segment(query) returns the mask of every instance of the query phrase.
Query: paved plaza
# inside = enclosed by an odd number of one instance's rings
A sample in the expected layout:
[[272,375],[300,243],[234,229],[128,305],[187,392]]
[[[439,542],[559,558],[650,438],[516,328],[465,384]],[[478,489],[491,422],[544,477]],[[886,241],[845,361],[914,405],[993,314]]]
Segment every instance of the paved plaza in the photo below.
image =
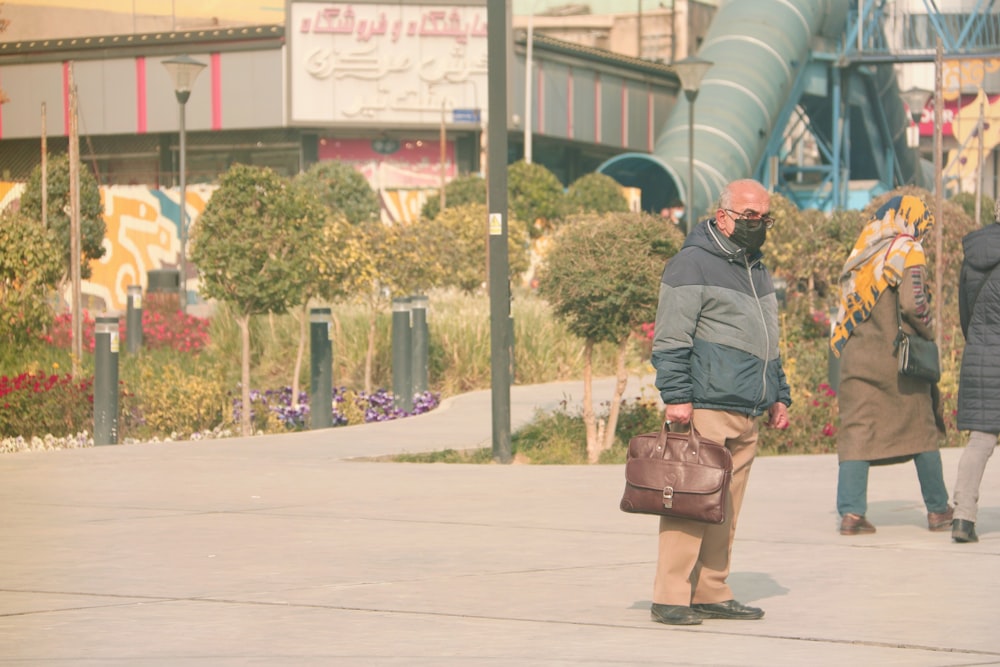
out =
[[[670,627],[649,621],[656,545],[656,518],[621,513],[622,466],[559,466],[407,464],[357,460],[392,453],[491,445],[490,392],[474,392],[446,400],[433,412],[399,421],[272,436],[0,455],[0,666],[12,665],[346,665],[543,666],[596,665],[838,665],[963,666],[1000,664],[1000,462],[987,467],[977,544],[954,545],[948,533],[929,533],[912,464],[871,469],[869,516],[878,533],[842,538],[834,506],[837,466],[835,455],[762,457],[754,464],[737,538],[731,583],[739,599],[767,610],[761,621],[709,620],[699,627]],[[536,410],[580,401],[580,382],[512,388],[512,428],[529,421]],[[960,450],[943,450],[946,479],[952,488]],[[649,377],[631,379],[628,393],[653,395]],[[596,399],[609,400],[612,383],[600,380]]]

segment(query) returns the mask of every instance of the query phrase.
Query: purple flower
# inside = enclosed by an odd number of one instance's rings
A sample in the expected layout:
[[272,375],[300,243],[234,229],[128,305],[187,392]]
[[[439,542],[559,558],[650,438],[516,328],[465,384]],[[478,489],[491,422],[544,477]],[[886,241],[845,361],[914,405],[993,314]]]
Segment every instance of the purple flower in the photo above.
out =
[[[273,413],[288,430],[308,430],[310,410],[308,393],[303,391],[299,393],[298,407],[292,408],[292,392],[290,386],[274,390],[254,390],[250,391],[251,407],[251,421],[259,414]],[[440,402],[440,394],[428,391],[413,395],[413,409],[408,412],[395,407],[395,400],[391,392],[381,388],[370,394],[362,391],[355,393],[355,404],[362,412],[366,423],[387,421],[425,413],[437,407]],[[347,388],[342,387],[333,389],[331,405],[334,426],[341,426],[349,423],[342,406],[346,399]],[[242,398],[233,398],[233,420],[239,422],[242,410]]]

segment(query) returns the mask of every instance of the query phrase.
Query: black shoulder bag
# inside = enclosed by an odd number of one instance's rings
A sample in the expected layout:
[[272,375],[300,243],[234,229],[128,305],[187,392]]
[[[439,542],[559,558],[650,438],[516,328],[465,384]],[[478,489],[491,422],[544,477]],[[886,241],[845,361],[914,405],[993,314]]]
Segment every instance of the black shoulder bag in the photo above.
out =
[[894,289],[896,294],[897,334],[894,344],[896,348],[899,374],[920,379],[932,383],[938,382],[941,376],[940,369],[939,351],[935,342],[924,338],[918,335],[910,335],[905,333],[902,328],[901,308],[899,302],[898,287]]

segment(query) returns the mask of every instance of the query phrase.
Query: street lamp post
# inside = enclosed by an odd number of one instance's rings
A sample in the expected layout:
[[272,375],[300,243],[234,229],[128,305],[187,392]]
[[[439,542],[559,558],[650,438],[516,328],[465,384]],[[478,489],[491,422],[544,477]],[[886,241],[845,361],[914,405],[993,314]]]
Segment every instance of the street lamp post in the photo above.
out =
[[910,129],[907,142],[910,147],[919,148],[919,127],[925,107],[933,94],[933,91],[913,87],[900,93],[900,96],[908,108],[909,112],[914,124]]
[[691,233],[694,222],[694,118],[694,104],[699,92],[702,79],[714,63],[696,56],[690,56],[673,64],[674,69],[680,79],[689,108],[689,142],[688,171],[685,222],[685,234]]
[[180,191],[179,236],[180,244],[179,279],[180,303],[182,311],[186,313],[187,300],[186,279],[186,252],[187,230],[186,195],[186,105],[196,78],[206,65],[185,54],[162,62],[171,78],[179,106],[179,175]]

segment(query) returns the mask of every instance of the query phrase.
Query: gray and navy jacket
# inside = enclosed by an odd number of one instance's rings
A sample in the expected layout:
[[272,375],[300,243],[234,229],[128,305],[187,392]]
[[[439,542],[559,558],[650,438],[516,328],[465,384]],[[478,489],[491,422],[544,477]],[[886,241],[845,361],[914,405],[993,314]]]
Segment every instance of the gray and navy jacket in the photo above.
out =
[[717,229],[713,218],[697,225],[680,250],[667,264],[661,279],[652,352],[652,363],[656,370],[656,385],[665,404],[692,403],[695,408],[733,411],[754,416],[762,415],[775,401],[791,405],[790,391],[779,357],[778,304],[772,280],[758,253],[750,257]]

